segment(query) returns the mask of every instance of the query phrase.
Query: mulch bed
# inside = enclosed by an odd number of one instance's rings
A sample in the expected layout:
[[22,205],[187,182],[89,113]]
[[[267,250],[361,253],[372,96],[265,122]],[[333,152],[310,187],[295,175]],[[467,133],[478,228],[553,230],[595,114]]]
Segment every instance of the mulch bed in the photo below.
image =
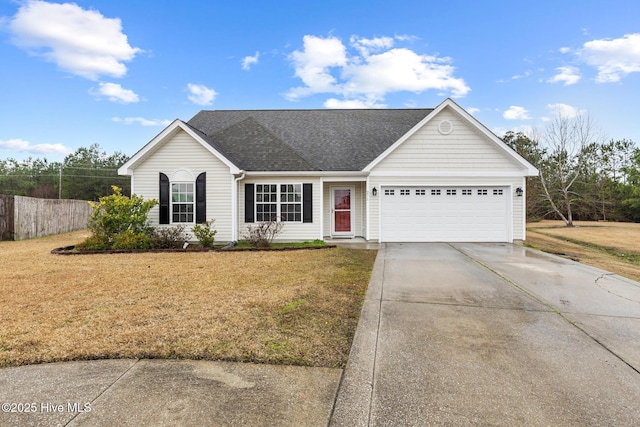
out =
[[192,247],[182,248],[160,249],[149,249],[109,250],[95,250],[79,251],[75,250],[75,245],[55,248],[50,253],[57,255],[83,255],[106,254],[139,253],[168,253],[191,252],[215,252],[220,251],[229,252],[233,251],[238,252],[280,251],[308,250],[336,248],[336,245],[315,246],[301,247],[288,247],[266,248],[212,248]]

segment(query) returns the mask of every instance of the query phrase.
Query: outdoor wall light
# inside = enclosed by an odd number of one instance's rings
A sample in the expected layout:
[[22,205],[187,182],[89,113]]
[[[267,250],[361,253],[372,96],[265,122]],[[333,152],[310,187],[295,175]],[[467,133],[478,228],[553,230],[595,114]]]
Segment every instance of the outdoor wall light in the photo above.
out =
[[377,195],[378,191],[375,186],[372,190],[372,194],[375,198]]
[[523,189],[521,187],[517,187],[515,191],[517,196],[520,197],[522,197],[523,193]]

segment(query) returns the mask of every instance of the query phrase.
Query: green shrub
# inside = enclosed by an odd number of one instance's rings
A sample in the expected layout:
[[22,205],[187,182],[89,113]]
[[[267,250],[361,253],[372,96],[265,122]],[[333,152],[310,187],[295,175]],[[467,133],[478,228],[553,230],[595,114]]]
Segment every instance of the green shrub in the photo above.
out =
[[215,219],[210,221],[206,221],[202,224],[197,224],[192,227],[192,231],[197,239],[198,239],[201,245],[208,248],[212,247],[215,240],[215,235],[218,231],[211,228]]
[[144,232],[136,232],[131,230],[127,230],[113,236],[112,249],[117,250],[149,249],[153,247],[152,239]]
[[141,197],[134,194],[130,198],[123,195],[120,188],[116,186],[112,186],[114,194],[100,198],[99,203],[88,202],[93,210],[88,223],[88,228],[92,231],[94,236],[104,242],[108,242],[109,247],[113,244],[115,236],[129,230],[135,234],[145,234],[150,230],[147,219],[149,210],[159,203],[155,200],[145,200]]
[[185,228],[183,225],[162,227],[153,228],[148,233],[154,248],[161,249],[182,248],[185,242],[189,241],[189,236],[184,232]]
[[81,251],[89,251],[106,250],[110,248],[110,242],[102,237],[92,236],[87,238],[82,242],[76,245],[76,250]]

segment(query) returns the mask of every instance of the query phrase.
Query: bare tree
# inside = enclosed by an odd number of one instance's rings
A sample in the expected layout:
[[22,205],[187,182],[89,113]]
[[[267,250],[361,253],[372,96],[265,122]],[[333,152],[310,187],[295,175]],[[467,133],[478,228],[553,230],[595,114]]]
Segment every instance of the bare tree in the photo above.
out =
[[595,147],[600,144],[603,138],[600,130],[588,114],[579,114],[575,116],[569,116],[558,114],[547,126],[541,137],[541,146],[545,146],[545,154],[539,165],[541,185],[545,196],[554,212],[560,216],[568,227],[573,227],[573,218],[572,207],[575,200],[581,196],[573,191],[574,184],[581,177],[583,169],[587,166],[591,148]]

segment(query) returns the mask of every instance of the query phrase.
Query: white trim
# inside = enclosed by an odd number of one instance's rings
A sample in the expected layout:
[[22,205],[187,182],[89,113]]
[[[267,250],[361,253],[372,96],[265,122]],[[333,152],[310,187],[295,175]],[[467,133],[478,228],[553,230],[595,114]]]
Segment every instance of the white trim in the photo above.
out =
[[320,202],[319,217],[319,222],[320,226],[319,233],[319,239],[322,240],[324,239],[324,178],[321,177],[319,181],[319,186],[320,194],[319,192],[320,197],[319,198]]
[[[355,190],[355,186],[347,185],[342,185],[340,186],[330,186],[331,214],[331,227],[330,229],[331,237],[355,237],[355,214],[354,210]],[[350,191],[350,232],[335,232],[335,196],[334,192],[337,190],[345,190],[345,189]]]
[[431,172],[427,171],[416,172],[398,171],[387,171],[373,172],[368,176],[373,177],[441,177],[445,178],[456,177],[474,177],[489,178],[493,177],[498,178],[515,178],[519,179],[523,175],[508,171],[503,172],[491,171],[471,171],[459,171],[458,172],[452,171],[435,171]]
[[[189,224],[192,225],[196,223],[196,183],[194,178],[190,181],[186,181],[182,180],[178,181],[169,180],[169,195],[170,199],[169,204],[170,210],[169,214],[170,224],[172,225],[176,224],[177,225]],[[192,202],[173,202],[173,184],[191,184],[192,188]],[[193,221],[181,221],[175,222],[173,218],[174,218],[174,204],[188,204],[192,205],[192,211]]]
[[506,154],[518,163],[524,170],[524,176],[538,176],[538,171],[536,168],[510,148],[499,138],[489,130],[476,119],[448,97],[429,114],[422,120],[363,169],[364,172],[369,172],[402,144],[441,112],[444,108],[450,108],[455,111],[459,115],[496,145]]
[[133,175],[133,171],[137,165],[145,160],[154,153],[156,149],[163,144],[176,133],[181,130],[185,132],[212,154],[227,166],[229,167],[231,175],[240,173],[240,169],[236,166],[233,163],[204,140],[185,123],[178,119],[176,119],[168,126],[135,154],[122,166],[118,170],[118,175]]
[[365,206],[365,210],[364,214],[366,214],[365,229],[365,239],[368,241],[370,238],[370,214],[371,210],[370,203],[371,194],[370,179],[371,178],[367,177],[365,185],[365,194],[362,196],[366,198]]
[[195,182],[195,178],[193,173],[190,171],[186,169],[182,168],[175,171],[172,175],[170,182]]
[[[304,223],[304,213],[303,209],[304,207],[303,196],[304,182],[289,182],[285,183],[281,182],[277,183],[273,182],[256,182],[254,185],[254,201],[253,205],[255,222],[264,222],[259,220],[258,219],[258,215],[257,208],[258,204],[276,204],[276,221],[279,222],[291,224],[300,224]],[[276,185],[276,202],[257,202],[257,185],[267,186]],[[300,220],[286,221],[281,219],[283,215],[281,209],[283,204],[300,204]],[[296,202],[282,201],[281,197],[283,193],[281,189],[282,185],[287,185],[299,186],[300,190],[300,201]],[[292,194],[285,191],[284,194]]]
[[358,179],[364,181],[369,174],[361,171],[254,171],[256,172],[246,171],[247,177],[287,177],[291,176],[300,177],[321,177],[330,178],[327,180],[340,181],[353,181]]
[[239,176],[231,176],[231,186],[232,190],[231,193],[232,227],[231,231],[232,241],[236,241],[240,239],[239,230],[239,193],[240,183],[245,177],[244,171],[240,171]]

